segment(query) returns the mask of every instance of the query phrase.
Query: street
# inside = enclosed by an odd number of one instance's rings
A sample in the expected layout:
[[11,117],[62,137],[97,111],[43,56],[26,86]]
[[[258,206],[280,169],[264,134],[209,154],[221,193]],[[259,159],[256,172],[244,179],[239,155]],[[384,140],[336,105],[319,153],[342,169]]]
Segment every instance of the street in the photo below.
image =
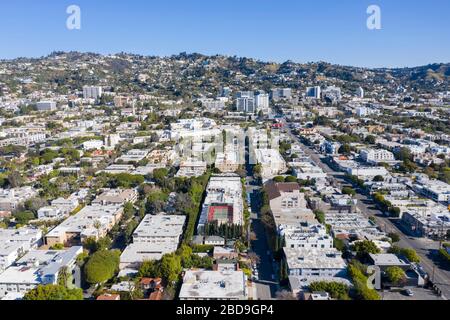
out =
[[246,179],[247,184],[246,186],[248,194],[250,194],[252,216],[251,214],[251,223],[253,231],[256,235],[256,239],[252,241],[252,246],[251,250],[259,256],[260,262],[257,267],[258,273],[258,280],[254,280],[257,290],[257,295],[259,300],[270,300],[274,298],[278,289],[278,283],[273,280],[272,276],[277,274],[276,273],[273,267],[274,259],[267,253],[272,251],[269,247],[265,228],[260,218],[260,214],[261,198],[260,194],[261,186],[256,185],[252,175],[252,169],[250,165],[247,165],[247,169],[248,175]]

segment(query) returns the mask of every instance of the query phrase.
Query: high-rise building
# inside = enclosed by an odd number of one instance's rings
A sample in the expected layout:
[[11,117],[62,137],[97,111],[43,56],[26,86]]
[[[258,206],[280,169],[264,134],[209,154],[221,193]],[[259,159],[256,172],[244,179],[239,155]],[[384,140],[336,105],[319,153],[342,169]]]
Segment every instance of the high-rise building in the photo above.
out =
[[307,98],[316,99],[320,99],[321,97],[321,88],[320,86],[317,86],[313,87],[308,87],[306,90],[306,96]]
[[241,91],[236,94],[237,99],[238,98],[254,98],[254,94],[255,95],[253,91]]
[[50,101],[41,101],[36,104],[36,106],[38,111],[52,111],[56,110],[57,106],[56,107],[56,102]]
[[237,98],[236,103],[236,107],[237,111],[242,112],[251,113],[255,113],[256,111],[256,109],[255,98],[241,97],[243,98]]
[[322,96],[327,102],[334,103],[339,102],[342,98],[341,89],[335,86],[330,86],[328,87],[322,91]]
[[269,94],[268,94],[263,91],[258,91],[255,95],[255,103],[257,111],[262,109],[265,110],[269,108]]
[[84,99],[97,99],[101,97],[102,95],[102,87],[98,86],[84,86],[83,89],[83,95]]
[[363,99],[364,97],[364,89],[361,87],[359,87],[356,91],[356,93],[357,97]]
[[280,89],[272,89],[271,96],[274,101],[284,100],[288,100],[291,99],[292,95],[292,90],[289,88],[284,88]]

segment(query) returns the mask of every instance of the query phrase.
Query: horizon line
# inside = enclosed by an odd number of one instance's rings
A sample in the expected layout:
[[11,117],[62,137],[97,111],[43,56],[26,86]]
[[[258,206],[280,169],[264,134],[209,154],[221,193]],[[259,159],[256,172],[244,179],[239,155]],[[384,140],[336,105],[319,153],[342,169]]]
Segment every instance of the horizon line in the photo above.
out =
[[304,62],[300,62],[290,59],[283,61],[277,61],[254,57],[242,56],[236,54],[234,55],[217,53],[215,54],[208,54],[197,52],[190,52],[184,51],[167,55],[156,55],[130,52],[124,51],[112,53],[105,53],[89,51],[68,50],[53,50],[53,51],[44,55],[36,56],[17,56],[13,58],[4,58],[0,57],[0,61],[5,62],[9,62],[20,59],[40,59],[47,58],[55,53],[61,53],[66,54],[70,53],[93,54],[103,56],[107,56],[122,55],[120,54],[141,56],[149,58],[153,57],[162,58],[170,58],[184,53],[190,55],[198,54],[207,57],[215,57],[219,56],[227,58],[234,58],[243,59],[243,58],[255,60],[259,62],[270,64],[270,63],[283,64],[288,62],[292,62],[296,64],[315,64],[324,63],[336,66],[357,68],[373,70],[388,69],[392,70],[399,69],[411,69],[429,66],[432,65],[445,65],[450,64],[450,62],[430,62],[426,64],[410,66],[381,66],[377,67],[349,65],[321,60]]

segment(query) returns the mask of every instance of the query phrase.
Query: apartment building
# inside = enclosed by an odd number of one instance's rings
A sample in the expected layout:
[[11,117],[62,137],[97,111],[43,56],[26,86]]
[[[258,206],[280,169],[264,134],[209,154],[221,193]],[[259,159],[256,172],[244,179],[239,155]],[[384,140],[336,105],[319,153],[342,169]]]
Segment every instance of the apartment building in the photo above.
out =
[[16,210],[22,204],[27,200],[32,198],[39,193],[31,187],[19,187],[21,188],[5,189],[0,189],[0,211],[7,211],[12,212]]
[[77,245],[83,243],[87,238],[92,238],[97,240],[106,236],[109,231],[113,228],[115,224],[119,222],[123,214],[123,207],[118,205],[92,205],[84,208],[78,213],[70,217],[48,233],[45,237],[45,244],[52,246],[56,244]]
[[78,256],[83,252],[83,247],[73,247],[68,249],[59,251],[51,250],[34,250],[30,251],[21,258],[12,266],[8,268],[2,273],[0,273],[0,299],[9,294],[24,294],[40,285],[56,285],[58,281],[58,276],[62,268],[66,268],[70,274],[74,270],[77,272],[74,267]]
[[37,248],[41,244],[42,240],[42,232],[40,229],[28,228],[23,228],[19,229],[0,229],[0,273],[5,269],[11,265],[22,255],[28,251],[33,248]]
[[179,296],[179,300],[227,300],[229,301],[248,300],[249,294],[247,284],[247,279],[245,275],[242,271],[233,271],[229,270],[225,271],[218,271],[190,270],[185,273]]
[[120,258],[120,269],[138,269],[141,263],[145,261],[156,260],[160,260],[163,255],[175,252],[178,248],[183,232],[186,220],[186,216],[172,216],[160,214],[155,216],[151,215],[146,215],[133,234],[133,243],[127,246]]
[[242,191],[242,185],[241,178],[235,174],[211,176],[206,191],[207,195],[203,204],[198,226],[198,231],[201,232],[206,224],[216,221],[220,224],[226,224],[243,225],[243,211],[244,207]]
[[377,164],[378,163],[385,162],[387,163],[395,161],[395,157],[393,153],[389,151],[382,149],[363,149],[365,150],[361,150],[360,155],[361,159],[368,163],[373,163]]
[[347,266],[343,258],[341,252],[335,249],[313,249],[295,248],[295,249],[284,247],[284,253],[287,263],[289,276],[318,277],[328,278],[333,277],[340,277],[346,274]]

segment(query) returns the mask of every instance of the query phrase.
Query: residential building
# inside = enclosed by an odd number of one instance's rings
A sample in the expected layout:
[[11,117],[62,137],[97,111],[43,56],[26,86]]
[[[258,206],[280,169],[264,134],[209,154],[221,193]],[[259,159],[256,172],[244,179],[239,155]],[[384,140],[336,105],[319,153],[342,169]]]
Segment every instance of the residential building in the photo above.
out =
[[179,298],[181,300],[248,300],[248,296],[247,279],[245,275],[242,271],[226,271],[222,272],[218,271],[206,271],[202,270],[192,271],[190,270],[185,273],[183,280],[183,284],[180,291]]
[[57,244],[74,245],[82,244],[87,238],[92,238],[97,240],[106,236],[109,231],[113,228],[115,224],[119,222],[123,213],[123,207],[115,205],[94,205],[85,207],[78,213],[70,217],[48,233],[45,237],[45,243],[50,246]]
[[36,104],[37,110],[40,111],[55,111],[57,107],[56,102],[52,101],[41,101],[37,103]]
[[97,100],[98,99],[102,96],[103,92],[103,91],[102,87],[98,86],[84,86],[83,89],[83,98],[86,99],[93,99]]
[[386,162],[387,163],[395,161],[395,157],[393,153],[389,151],[382,149],[363,149],[365,150],[361,150],[360,155],[361,159],[368,163],[373,163],[377,164],[382,162]]
[[261,164],[261,175],[264,180],[268,180],[278,175],[285,173],[287,170],[287,165],[285,161],[281,155],[278,150],[272,149],[257,149],[253,152],[255,152],[255,157],[257,164]]
[[67,269],[68,273],[72,275],[72,271],[77,272],[75,267],[76,259],[83,251],[83,247],[74,247],[64,250],[34,250],[30,251],[17,261],[14,266],[9,267],[2,273],[0,273],[0,299],[10,293],[20,293],[24,294],[40,285],[56,285],[58,282],[58,276],[62,268]]
[[136,189],[105,189],[102,193],[93,200],[92,205],[102,205],[106,206],[123,205],[128,202],[133,203],[137,201],[138,197],[138,193]]
[[37,248],[41,244],[42,240],[42,233],[41,229],[25,228],[26,227],[18,229],[0,229],[0,273],[4,270],[11,265],[22,255],[28,251],[33,248]]
[[341,252],[335,249],[324,249],[284,248],[284,252],[288,268],[288,272],[289,276],[318,277],[328,278],[331,277],[340,277],[346,274],[347,266],[343,258]]
[[321,87],[319,86],[315,86],[317,87],[308,87],[306,90],[306,96],[307,98],[316,99],[321,99]]
[[206,224],[216,221],[220,224],[226,224],[243,225],[243,214],[244,206],[242,192],[242,185],[241,178],[237,175],[232,174],[228,175],[224,174],[211,177],[206,190],[206,197],[202,207],[202,211],[199,219],[198,228],[200,234]]

